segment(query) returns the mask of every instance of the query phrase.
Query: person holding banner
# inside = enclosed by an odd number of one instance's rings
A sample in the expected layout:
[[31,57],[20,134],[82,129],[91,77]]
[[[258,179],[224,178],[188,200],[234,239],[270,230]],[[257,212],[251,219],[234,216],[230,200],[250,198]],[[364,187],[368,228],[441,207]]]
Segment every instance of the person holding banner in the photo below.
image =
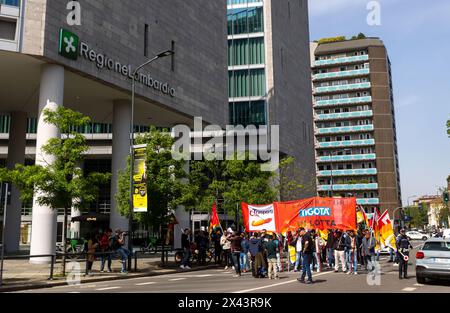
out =
[[358,250],[357,239],[354,231],[349,229],[348,234],[348,235],[350,239],[350,247],[348,263],[348,270],[347,274],[352,274],[357,275],[358,262],[357,253],[358,255]]
[[306,275],[308,276],[308,280],[306,283],[309,284],[313,284],[311,268],[313,249],[313,243],[310,231],[306,231],[302,236],[302,259],[303,263],[301,276],[302,277],[298,278],[298,282],[305,283],[305,280]]
[[399,279],[405,278],[406,280],[408,277],[407,273],[408,269],[409,253],[409,248],[414,249],[405,233],[405,229],[401,229],[398,237],[396,242],[397,248],[397,254],[399,261]]
[[365,262],[366,270],[369,269],[369,273],[373,271],[375,267],[374,261],[375,263],[375,251],[376,241],[369,230],[367,229],[366,229],[362,232],[364,233],[364,237],[362,240],[361,248],[362,258],[363,256]]

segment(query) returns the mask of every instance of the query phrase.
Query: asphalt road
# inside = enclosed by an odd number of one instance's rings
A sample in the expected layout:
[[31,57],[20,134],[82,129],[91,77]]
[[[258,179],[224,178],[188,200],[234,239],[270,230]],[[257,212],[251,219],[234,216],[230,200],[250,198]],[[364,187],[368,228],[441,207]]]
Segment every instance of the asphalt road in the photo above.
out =
[[[342,272],[336,273],[329,271],[313,274],[314,284],[308,285],[302,284],[297,281],[298,273],[288,272],[280,273],[280,280],[258,279],[253,278],[250,273],[245,273],[240,277],[233,277],[235,271],[219,269],[180,273],[150,277],[83,284],[78,286],[65,286],[20,292],[41,293],[283,293],[287,292],[292,293],[316,292],[320,293],[333,292],[350,292],[355,293],[366,292],[375,293],[379,292],[396,293],[415,293],[419,292],[440,293],[450,293],[450,282],[432,282],[425,285],[417,284],[414,270],[415,258],[415,249],[411,254],[409,269],[409,279],[398,280],[398,266],[388,263],[386,256],[382,256],[379,263],[381,274],[375,280],[364,271],[359,271],[357,275],[348,275]],[[419,246],[421,242],[416,241],[412,245]]]

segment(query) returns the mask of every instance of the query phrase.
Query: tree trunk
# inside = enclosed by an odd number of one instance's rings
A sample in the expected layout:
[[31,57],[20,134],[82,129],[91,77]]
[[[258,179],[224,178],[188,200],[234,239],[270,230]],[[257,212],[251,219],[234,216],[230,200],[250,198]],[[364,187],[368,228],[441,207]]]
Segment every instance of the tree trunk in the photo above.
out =
[[66,268],[66,260],[67,244],[66,236],[67,222],[67,208],[64,208],[64,217],[62,231],[63,248],[62,267],[62,275],[65,276]]

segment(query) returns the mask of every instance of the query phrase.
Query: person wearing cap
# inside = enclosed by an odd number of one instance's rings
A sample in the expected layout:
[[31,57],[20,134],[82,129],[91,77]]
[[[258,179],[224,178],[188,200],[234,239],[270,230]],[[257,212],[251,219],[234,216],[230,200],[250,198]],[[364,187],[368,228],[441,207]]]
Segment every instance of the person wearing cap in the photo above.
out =
[[405,229],[401,229],[396,241],[398,258],[399,260],[399,279],[405,278],[406,280],[408,277],[407,273],[408,269],[408,260],[405,260],[405,258],[409,258],[409,249],[414,249],[405,233]]
[[127,234],[120,229],[116,229],[115,232],[115,237],[114,235],[112,239],[113,245],[113,250],[120,256],[122,265],[121,272],[121,273],[125,274],[127,273],[126,268],[126,262],[130,253],[125,247],[124,249],[125,241],[125,235]]

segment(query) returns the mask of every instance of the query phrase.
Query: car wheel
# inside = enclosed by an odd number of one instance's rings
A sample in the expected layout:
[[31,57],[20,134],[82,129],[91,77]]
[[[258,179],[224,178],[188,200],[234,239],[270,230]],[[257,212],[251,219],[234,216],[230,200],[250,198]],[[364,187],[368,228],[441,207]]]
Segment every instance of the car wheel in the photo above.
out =
[[425,284],[426,282],[426,278],[422,276],[416,275],[416,277],[417,283],[421,284]]
[[425,235],[424,237],[423,235],[422,240],[426,241],[428,239]]

